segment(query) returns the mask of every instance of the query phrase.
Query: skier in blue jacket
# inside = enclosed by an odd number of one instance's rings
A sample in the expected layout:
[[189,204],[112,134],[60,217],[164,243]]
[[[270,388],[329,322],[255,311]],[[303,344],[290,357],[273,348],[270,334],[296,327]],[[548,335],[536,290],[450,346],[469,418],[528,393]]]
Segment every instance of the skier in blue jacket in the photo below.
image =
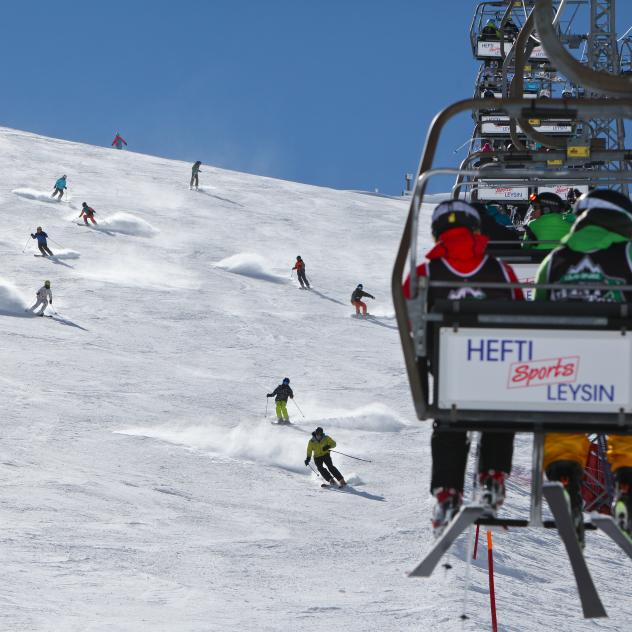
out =
[[54,186],[54,191],[51,197],[55,198],[55,197],[59,192],[59,200],[61,200],[63,196],[65,188],[67,190],[67,185],[66,180],[67,176],[63,175],[62,177],[57,180]]
[[53,255],[47,244],[47,240],[48,236],[46,232],[44,232],[41,226],[38,226],[35,234],[31,234],[32,239],[36,239],[37,241],[38,247],[42,255],[42,256]]

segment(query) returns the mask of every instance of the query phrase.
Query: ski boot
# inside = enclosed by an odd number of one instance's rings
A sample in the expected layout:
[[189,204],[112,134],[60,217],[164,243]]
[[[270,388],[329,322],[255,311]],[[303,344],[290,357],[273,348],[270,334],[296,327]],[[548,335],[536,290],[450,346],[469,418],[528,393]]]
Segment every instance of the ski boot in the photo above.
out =
[[338,484],[341,489],[346,487],[347,484],[344,478],[342,478],[338,480]]
[[615,498],[612,513],[614,518],[621,530],[625,532],[630,537],[632,537],[632,467],[622,467],[617,470],[616,475]]
[[433,534],[435,538],[440,537],[445,529],[461,508],[462,500],[462,493],[455,489],[438,488],[433,492],[437,501],[433,510],[432,523]]
[[493,470],[479,472],[479,494],[478,501],[485,506],[485,514],[489,516],[495,517],[498,509],[503,503],[505,498],[505,482],[507,475],[505,472]]
[[549,465],[546,471],[547,477],[550,481],[558,481],[563,484],[566,497],[568,502],[572,520],[580,546],[584,548],[585,544],[585,540],[583,514],[583,500],[581,492],[581,482],[583,474],[583,469],[580,464],[574,461],[555,461]]

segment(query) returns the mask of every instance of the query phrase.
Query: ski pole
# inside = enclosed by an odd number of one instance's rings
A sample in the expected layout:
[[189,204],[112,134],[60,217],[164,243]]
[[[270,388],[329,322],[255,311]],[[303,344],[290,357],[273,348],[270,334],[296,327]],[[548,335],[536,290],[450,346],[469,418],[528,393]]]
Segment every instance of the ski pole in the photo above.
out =
[[267,419],[268,403],[268,398],[266,398],[265,416],[266,420]]
[[311,463],[308,463],[308,465],[313,472],[319,477],[320,477],[320,475],[311,465]]
[[293,278],[293,275],[294,269],[291,270],[291,274],[290,278]]
[[22,251],[22,253],[24,253],[29,243],[28,237],[24,247]]
[[364,459],[346,454],[335,450],[330,450],[330,451],[347,457],[350,458],[361,461],[366,462],[372,463],[372,461],[370,460]]
[[305,418],[305,416],[300,408],[294,399],[293,397],[292,400],[299,411],[303,418]]

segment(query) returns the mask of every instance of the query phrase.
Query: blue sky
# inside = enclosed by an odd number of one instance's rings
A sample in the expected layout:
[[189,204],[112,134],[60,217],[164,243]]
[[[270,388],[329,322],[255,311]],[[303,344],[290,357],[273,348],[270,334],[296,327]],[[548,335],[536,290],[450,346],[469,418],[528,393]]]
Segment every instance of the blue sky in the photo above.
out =
[[[450,102],[471,96],[476,65],[471,56],[467,31],[476,2],[468,0],[195,0],[179,3],[172,0],[110,0],[98,3],[75,0],[36,0],[26,3],[4,3],[0,56],[3,61],[3,98],[0,104],[0,125],[106,146],[118,129],[134,150],[326,186],[398,193],[403,185],[403,175],[416,167],[428,124],[436,112]],[[465,120],[447,136],[445,158],[468,136],[469,124]],[[632,24],[632,8],[627,0],[618,0],[620,31]]]

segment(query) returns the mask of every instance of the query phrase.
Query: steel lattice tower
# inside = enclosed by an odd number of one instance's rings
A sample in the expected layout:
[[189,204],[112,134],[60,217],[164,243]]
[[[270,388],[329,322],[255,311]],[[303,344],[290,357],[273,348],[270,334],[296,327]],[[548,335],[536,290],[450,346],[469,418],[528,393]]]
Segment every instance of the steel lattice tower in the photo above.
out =
[[[588,64],[592,69],[618,75],[620,64],[618,46],[617,47],[615,0],[590,0],[590,31],[587,50]],[[594,137],[603,138],[606,144],[606,149],[623,150],[625,146],[625,129],[623,119],[596,119],[591,121],[592,132]],[[618,164],[612,163],[609,167],[613,169],[626,169],[627,167],[624,163]],[[628,191],[627,183],[616,187],[627,195]],[[600,97],[600,93],[591,93],[592,97]]]

